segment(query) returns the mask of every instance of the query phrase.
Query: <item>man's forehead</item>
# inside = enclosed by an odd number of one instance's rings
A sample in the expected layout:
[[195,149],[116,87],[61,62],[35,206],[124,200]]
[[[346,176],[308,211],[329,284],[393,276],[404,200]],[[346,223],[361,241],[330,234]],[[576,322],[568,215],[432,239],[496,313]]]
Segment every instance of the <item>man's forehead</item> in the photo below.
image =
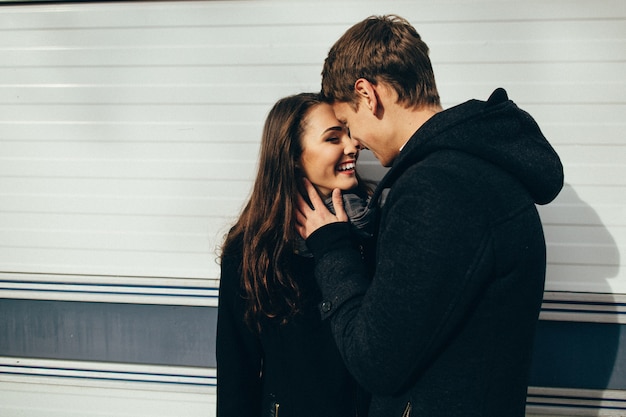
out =
[[339,121],[344,123],[346,122],[345,118],[351,114],[349,113],[354,113],[354,111],[348,102],[334,102],[332,105],[334,111],[336,116]]

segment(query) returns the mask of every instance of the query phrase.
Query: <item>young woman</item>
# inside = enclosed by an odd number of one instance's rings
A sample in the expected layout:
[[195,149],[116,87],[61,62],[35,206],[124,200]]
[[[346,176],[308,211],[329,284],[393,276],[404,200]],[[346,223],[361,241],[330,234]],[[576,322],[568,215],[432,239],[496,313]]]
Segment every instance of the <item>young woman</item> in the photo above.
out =
[[304,176],[314,185],[322,198],[329,200],[333,189],[345,190],[344,203],[357,238],[367,240],[368,215],[365,210],[369,189],[360,181],[355,169],[359,150],[346,129],[336,118],[330,105],[321,102],[317,94],[305,93],[280,99],[268,114],[263,132],[259,168],[251,196],[242,213],[228,235],[222,248],[217,338],[218,397],[217,417],[365,417],[367,399],[346,370],[331,335],[329,321],[322,321],[318,305],[322,300],[313,275],[313,259],[295,228],[295,207]]

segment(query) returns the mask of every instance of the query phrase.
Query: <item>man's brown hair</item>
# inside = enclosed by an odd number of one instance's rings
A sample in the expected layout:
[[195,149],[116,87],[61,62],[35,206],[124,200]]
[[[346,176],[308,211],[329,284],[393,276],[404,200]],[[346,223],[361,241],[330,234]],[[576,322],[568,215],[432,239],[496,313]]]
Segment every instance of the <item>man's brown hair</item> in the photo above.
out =
[[325,61],[322,73],[322,97],[329,102],[349,102],[356,108],[357,98],[354,89],[354,84],[359,78],[363,78],[376,85],[381,81],[392,87],[398,94],[398,101],[408,107],[439,106],[440,100],[430,59],[428,55],[429,49],[415,29],[407,20],[395,15],[371,16],[351,27],[332,47]]

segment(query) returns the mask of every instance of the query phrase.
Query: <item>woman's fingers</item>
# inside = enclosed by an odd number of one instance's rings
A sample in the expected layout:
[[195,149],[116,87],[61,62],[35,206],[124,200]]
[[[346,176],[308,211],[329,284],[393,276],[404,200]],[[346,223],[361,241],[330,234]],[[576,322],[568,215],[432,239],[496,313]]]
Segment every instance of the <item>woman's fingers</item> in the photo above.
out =
[[298,196],[296,212],[296,230],[304,239],[308,238],[313,232],[321,227],[331,223],[342,221],[348,221],[348,218],[343,207],[343,203],[340,190],[333,190],[333,202],[337,215],[332,214],[324,204],[316,189],[310,181],[305,178],[304,183],[311,205],[306,202],[302,196]]
[[333,206],[335,210],[336,216],[339,221],[346,222],[349,220],[344,208],[341,190],[337,189],[334,189],[332,195],[332,200]]

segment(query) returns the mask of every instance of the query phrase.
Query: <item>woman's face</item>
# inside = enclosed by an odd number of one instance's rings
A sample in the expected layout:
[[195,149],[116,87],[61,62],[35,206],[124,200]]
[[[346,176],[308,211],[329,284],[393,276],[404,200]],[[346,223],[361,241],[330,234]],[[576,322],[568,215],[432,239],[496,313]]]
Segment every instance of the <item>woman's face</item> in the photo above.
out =
[[358,153],[357,143],[349,137],[347,129],[337,120],[331,106],[327,104],[319,104],[309,110],[305,119],[304,132],[301,140],[303,149],[300,161],[300,165],[306,176],[316,187],[319,193],[324,197],[329,196],[335,188],[346,190],[356,187],[358,183],[355,170]]

